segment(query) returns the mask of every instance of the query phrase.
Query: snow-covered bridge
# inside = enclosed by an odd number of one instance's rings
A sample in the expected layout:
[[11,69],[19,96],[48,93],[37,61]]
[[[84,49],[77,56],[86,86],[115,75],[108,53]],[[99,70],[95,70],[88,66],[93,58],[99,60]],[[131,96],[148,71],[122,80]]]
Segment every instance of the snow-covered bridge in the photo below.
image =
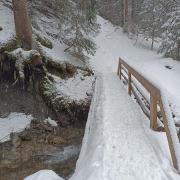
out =
[[[129,96],[123,84],[115,73],[108,73],[103,75],[99,75],[97,79],[94,97],[91,107],[82,149],[77,165],[75,174],[70,180],[85,180],[83,179],[92,180],[117,180],[121,179],[132,180],[136,179],[141,180],[145,179],[150,180],[156,179],[157,180],[164,179],[162,180],[176,179],[175,175],[170,170],[172,165],[170,162],[170,154],[165,133],[155,132],[149,129],[150,122],[137,103]],[[171,137],[167,137],[171,139],[170,146],[172,146],[174,142]],[[177,167],[177,159],[174,159],[174,166]],[[174,146],[170,148],[178,149]],[[128,90],[131,91],[129,86]],[[178,158],[177,156],[172,158]],[[153,125],[151,125],[152,129]]]

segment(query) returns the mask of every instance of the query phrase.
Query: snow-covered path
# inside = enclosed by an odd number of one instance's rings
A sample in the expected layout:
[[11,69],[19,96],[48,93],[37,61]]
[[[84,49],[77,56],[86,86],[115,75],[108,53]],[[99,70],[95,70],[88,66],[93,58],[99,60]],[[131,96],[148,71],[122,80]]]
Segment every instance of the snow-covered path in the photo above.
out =
[[104,156],[105,170],[103,179],[112,180],[118,180],[120,176],[121,179],[128,180],[140,180],[161,179],[165,179],[164,171],[160,163],[151,143],[146,134],[147,128],[149,128],[148,123],[144,120],[147,120],[144,114],[142,113],[137,104],[134,103],[120,83],[118,77],[115,77],[115,75],[106,75],[104,78],[104,86],[105,92],[104,96],[106,97],[104,104],[104,112],[105,114],[103,119],[104,129],[104,135],[105,143]]
[[[90,60],[92,65],[96,71],[105,73],[108,72],[116,72],[117,70],[118,58],[120,57],[142,74],[154,84],[161,89],[163,88],[167,93],[168,98],[172,106],[174,112],[176,116],[175,120],[180,123],[180,66],[180,62],[175,61],[169,58],[163,58],[161,54],[154,52],[147,48],[148,44],[147,42],[143,42],[138,44],[135,46],[133,41],[128,38],[127,35],[122,32],[122,29],[115,27],[109,22],[105,20],[98,16],[98,20],[101,25],[101,31],[99,35],[95,39],[98,48],[96,54]],[[168,69],[164,66],[169,66],[173,69]]]

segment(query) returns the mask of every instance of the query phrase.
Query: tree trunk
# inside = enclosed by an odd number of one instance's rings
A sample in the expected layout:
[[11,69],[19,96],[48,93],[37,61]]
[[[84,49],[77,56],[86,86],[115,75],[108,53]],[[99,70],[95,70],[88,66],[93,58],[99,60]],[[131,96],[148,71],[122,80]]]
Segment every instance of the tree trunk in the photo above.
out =
[[135,22],[135,1],[133,0],[131,0],[131,21],[134,22]]
[[121,2],[120,6],[121,4],[121,14],[120,12],[121,16],[121,25],[123,28],[124,24],[124,1],[119,1]]
[[177,60],[180,60],[180,40],[178,40],[177,45],[177,55],[176,56]]
[[28,16],[27,7],[27,0],[12,0],[14,14],[14,18],[16,31],[17,38],[18,38],[21,44],[21,47],[27,50],[31,50],[32,48],[32,33],[31,24]]
[[154,48],[154,43],[155,35],[155,31],[154,26],[152,32],[152,37],[151,50],[155,49]]
[[152,13],[153,17],[152,21],[153,19],[152,24],[152,36],[151,34],[152,37],[151,50],[155,49],[154,48],[155,32],[155,27],[156,29],[155,24],[155,16],[154,11],[155,5],[155,1],[153,0],[153,12]]
[[124,0],[124,25],[127,24],[128,20],[128,0]]

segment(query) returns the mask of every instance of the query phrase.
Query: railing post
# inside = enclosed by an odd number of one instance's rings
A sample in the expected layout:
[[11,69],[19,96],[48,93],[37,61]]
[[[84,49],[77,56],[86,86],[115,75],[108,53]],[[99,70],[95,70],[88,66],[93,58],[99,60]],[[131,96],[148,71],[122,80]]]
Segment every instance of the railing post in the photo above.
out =
[[120,62],[119,67],[119,77],[121,80],[122,76],[122,64]]
[[122,72],[122,65],[120,61],[120,57],[119,59],[118,68],[117,74],[121,80]]
[[173,164],[174,168],[178,170],[179,170],[178,167],[178,163],[176,153],[174,147],[173,141],[170,130],[168,124],[167,120],[166,113],[164,110],[162,99],[160,97],[160,107],[163,118],[163,121],[166,133],[167,138],[170,151]]
[[117,72],[118,77],[120,74],[120,58],[119,60]]
[[150,128],[154,130],[156,130],[157,124],[157,101],[158,101],[157,97],[151,94],[150,95]]
[[128,93],[131,97],[132,93],[132,81],[131,72],[129,70],[128,75]]

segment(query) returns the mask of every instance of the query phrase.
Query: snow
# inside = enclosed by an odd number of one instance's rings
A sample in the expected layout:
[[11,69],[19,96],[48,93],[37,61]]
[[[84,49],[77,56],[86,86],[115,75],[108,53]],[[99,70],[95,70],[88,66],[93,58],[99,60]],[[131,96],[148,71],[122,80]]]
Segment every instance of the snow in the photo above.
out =
[[178,175],[174,173],[170,159],[170,155],[168,150],[168,146],[165,133],[155,133],[149,129],[149,121],[135,102],[128,96],[127,92],[116,75],[112,73],[108,73],[98,77],[96,84],[96,88],[87,124],[81,152],[76,168],[76,171],[71,180],[103,180],[117,180],[121,179],[132,180],[145,180],[143,179],[151,180],[155,179],[160,180],[180,179]]
[[13,12],[7,7],[3,5],[3,2],[0,2],[0,25],[3,29],[4,30],[0,31],[0,46],[12,39],[15,35],[15,28],[13,24],[14,24]]
[[59,62],[68,62],[76,66],[82,66],[83,63],[85,66],[85,62],[81,61],[78,57],[76,59],[76,57],[71,55],[67,52],[64,52],[64,49],[68,48],[63,44],[58,41],[59,40],[55,40],[52,38],[47,36],[50,40],[51,38],[52,45],[53,43],[53,48],[51,49],[47,48],[42,46],[42,48],[44,52],[46,55],[47,56],[53,59],[54,61]]
[[15,50],[11,52],[14,56],[16,56],[17,59],[21,59],[25,61],[26,60],[30,60],[32,54],[36,53],[38,51],[34,50],[30,50],[28,51],[21,49],[23,48],[19,48],[15,49]]
[[[130,39],[123,33],[121,28],[113,27],[112,24],[100,17],[98,17],[98,20],[101,25],[101,33],[97,36],[95,40],[98,46],[98,50],[95,56],[91,57],[91,61],[92,65],[97,72],[117,72],[117,67],[119,56],[139,72],[145,76],[151,82],[161,89],[165,89],[167,98],[171,104],[173,111],[176,116],[175,121],[180,123],[180,96],[179,92],[180,88],[180,63],[169,58],[163,58],[162,55],[145,48],[142,48],[142,45],[137,44],[137,46],[134,46],[134,41]],[[167,64],[168,65],[174,68],[170,70],[166,68]]]
[[169,107],[169,103],[165,94],[164,95],[164,91],[161,92],[162,100],[162,101],[164,108],[167,119],[167,123],[170,130],[170,135],[172,138],[172,143],[174,148],[175,154],[177,158],[177,163],[178,169],[180,172],[180,145],[179,140],[178,138],[176,129],[173,118],[172,117],[171,112]]
[[13,132],[18,132],[22,131],[27,127],[30,125],[31,121],[34,118],[30,115],[28,115],[21,113],[14,113],[16,112],[9,114],[8,116],[4,118],[0,118],[0,141],[1,143],[6,141],[10,140],[10,134]]
[[[173,167],[169,150],[166,134],[152,131],[149,127],[149,121],[140,108],[128,95],[126,90],[116,74],[118,60],[119,56],[136,69],[153,83],[162,89],[163,94],[166,98],[166,106],[169,101],[176,116],[176,121],[180,120],[180,98],[179,94],[180,86],[180,63],[170,59],[166,59],[159,55],[145,48],[134,46],[132,40],[128,39],[121,29],[111,26],[113,25],[98,16],[98,20],[102,27],[101,32],[95,39],[98,49],[96,54],[90,61],[97,75],[96,85],[87,123],[81,151],[76,167],[75,172],[70,180],[130,180],[178,180],[180,177]],[[172,71],[166,68],[166,65],[173,67]]]
[[62,80],[62,79],[56,76],[53,76],[53,77],[55,80],[55,87],[57,95],[57,97],[62,95],[69,99],[73,100],[78,101],[84,100],[90,98],[87,96],[92,94],[92,86],[94,79],[94,77],[92,76],[88,76],[84,77],[81,72],[78,72],[75,76],[66,80]]
[[94,94],[89,113],[88,121],[87,121],[85,133],[83,140],[81,152],[76,166],[76,170],[74,174],[71,179],[75,180],[79,178],[79,180],[84,179],[93,179],[93,178],[97,180],[102,179],[102,170],[103,166],[102,162],[103,158],[104,139],[103,135],[104,135],[102,120],[103,116],[102,103],[102,98],[103,100],[104,96],[102,93],[103,89],[102,84],[102,77],[99,76],[96,81],[95,90]]
[[[150,81],[162,90],[164,99],[163,100],[166,104],[165,110],[170,120],[168,123],[174,129],[167,103],[171,105],[172,110],[175,115],[175,122],[180,122],[180,63],[169,58],[163,58],[162,55],[151,51],[138,42],[134,47],[134,41],[129,39],[123,32],[121,28],[113,27],[112,24],[100,17],[97,18],[102,27],[100,34],[95,39],[98,49],[96,54],[90,58],[90,63],[96,72],[97,78],[94,97],[92,102],[83,142],[82,148],[75,172],[70,180],[117,180],[122,179],[131,180],[163,180],[178,180],[180,177],[173,168],[169,150],[165,133],[152,132],[149,128],[149,122],[139,107],[127,94],[116,74],[118,59],[120,57],[146,77]],[[38,22],[40,28],[39,33],[52,41],[53,45],[52,50],[42,47],[45,53],[57,61],[67,61],[72,62],[78,65],[82,63],[77,62],[68,53],[64,53],[65,46],[56,39],[47,34],[57,34],[58,30],[56,26],[57,21],[46,17],[37,16],[36,22]],[[11,132],[20,132],[28,126],[33,118],[31,116],[20,113],[11,113],[7,118],[0,118],[0,136],[1,142],[7,141]],[[87,96],[86,90],[82,93],[81,89],[85,89],[89,86],[91,79],[80,81],[81,77],[77,76],[75,78],[71,78],[67,81],[61,82],[57,80],[56,88],[68,96],[78,100]],[[14,23],[12,11],[0,2],[0,25],[3,29],[0,33],[0,46],[14,37],[15,33]],[[63,180],[52,171],[48,170],[43,170],[25,179],[26,180]],[[176,152],[179,152],[179,146],[176,146]],[[165,68],[167,66],[173,67],[171,69]],[[174,143],[177,144],[177,138]],[[62,82],[65,87],[61,86]],[[172,135],[174,138],[175,132]]]
[[[102,27],[101,32],[95,40],[98,46],[98,50],[95,56],[91,58],[91,63],[97,73],[102,73],[96,83],[96,88],[87,124],[81,152],[77,164],[75,173],[70,180],[92,180],[90,179],[103,180],[115,179],[137,180],[152,179],[175,180],[180,178],[173,168],[167,140],[165,133],[152,132],[149,127],[149,121],[143,113],[138,105],[130,99],[116,74],[118,60],[119,56],[136,69],[153,83],[161,89],[170,103],[174,105],[174,110],[177,120],[179,119],[180,105],[179,93],[180,87],[180,63],[170,59],[166,59],[147,49],[133,45],[132,40],[128,39],[121,29],[114,28],[110,23],[99,17],[98,19]],[[173,66],[173,70],[171,71],[164,67],[167,65]],[[178,152],[178,145],[176,153]]]
[[49,124],[53,127],[57,127],[59,125],[55,122],[57,121],[52,120],[49,116],[48,118],[44,120],[44,122]]
[[42,170],[24,179],[25,180],[63,180],[63,179],[59,177],[56,173],[50,170]]
[[30,60],[32,54],[38,51],[34,50],[26,51],[21,48],[19,48],[11,52],[13,56],[15,56],[17,59],[16,64],[16,68],[17,66],[19,70],[19,74],[21,78],[24,78],[24,73],[22,72],[24,72],[23,68],[24,62]]

